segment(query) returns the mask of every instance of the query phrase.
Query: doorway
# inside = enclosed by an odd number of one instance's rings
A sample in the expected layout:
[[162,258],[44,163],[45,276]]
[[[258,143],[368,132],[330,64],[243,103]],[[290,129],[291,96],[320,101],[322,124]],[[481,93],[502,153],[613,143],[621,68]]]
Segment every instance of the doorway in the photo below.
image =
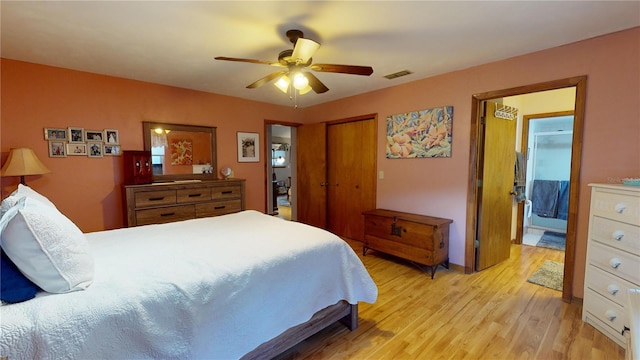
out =
[[573,291],[573,281],[575,246],[575,239],[577,224],[577,199],[579,182],[581,151],[586,90],[586,76],[581,76],[514,88],[478,94],[472,97],[472,116],[471,123],[469,185],[468,192],[465,250],[465,273],[471,273],[477,270],[475,258],[477,238],[476,238],[479,222],[477,214],[483,212],[479,188],[479,183],[482,179],[482,171],[486,163],[492,160],[484,156],[483,130],[482,117],[484,109],[482,105],[488,100],[563,88],[575,87],[575,97],[574,120],[572,134],[571,166],[569,184],[569,204],[567,224],[564,277],[563,284],[562,299],[567,302],[571,302]]
[[526,200],[523,206],[523,210],[517,214],[517,233],[516,242],[531,246],[542,246],[564,251],[566,242],[569,182],[571,165],[571,158],[573,131],[573,111],[559,112],[527,115],[523,116],[522,148],[526,159]]
[[298,124],[284,123],[272,121],[265,121],[265,134],[266,174],[266,213],[287,220],[297,220],[296,189],[296,165],[297,161],[296,152],[296,130]]

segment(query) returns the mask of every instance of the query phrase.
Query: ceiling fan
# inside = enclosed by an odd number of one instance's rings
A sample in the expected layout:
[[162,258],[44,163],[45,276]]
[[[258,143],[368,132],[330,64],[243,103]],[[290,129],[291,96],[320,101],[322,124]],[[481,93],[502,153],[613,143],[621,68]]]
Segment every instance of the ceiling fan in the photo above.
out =
[[293,86],[301,95],[311,90],[317,93],[323,93],[329,90],[317,77],[310,72],[304,70],[308,69],[319,72],[329,72],[370,76],[373,72],[373,68],[369,66],[343,65],[335,64],[312,64],[312,57],[321,45],[313,40],[304,38],[302,31],[293,29],[286,32],[287,37],[293,45],[293,49],[284,50],[279,54],[277,62],[238,58],[224,57],[215,57],[216,60],[243,62],[268,65],[286,68],[286,69],[274,72],[262,78],[247,86],[248,89],[257,88],[275,79],[280,78],[275,84],[281,90],[286,93],[289,89],[289,84],[293,81]]

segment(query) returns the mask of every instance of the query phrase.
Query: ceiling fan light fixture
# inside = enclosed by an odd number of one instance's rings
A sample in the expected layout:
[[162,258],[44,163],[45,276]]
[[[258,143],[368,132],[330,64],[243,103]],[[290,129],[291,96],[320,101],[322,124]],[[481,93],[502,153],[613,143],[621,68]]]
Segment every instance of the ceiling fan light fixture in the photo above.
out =
[[289,88],[290,80],[286,75],[283,75],[273,84],[284,93],[287,93]]
[[312,87],[309,85],[308,84],[305,88],[298,90],[298,93],[301,95],[303,95],[307,93],[312,90]]
[[304,89],[309,86],[309,81],[305,75],[300,72],[297,72],[293,77],[293,87],[300,91]]

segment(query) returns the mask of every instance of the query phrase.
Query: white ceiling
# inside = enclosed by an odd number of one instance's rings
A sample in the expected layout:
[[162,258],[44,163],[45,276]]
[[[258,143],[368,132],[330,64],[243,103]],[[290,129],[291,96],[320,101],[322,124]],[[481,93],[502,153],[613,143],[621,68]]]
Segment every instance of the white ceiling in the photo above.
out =
[[[288,96],[269,84],[256,89],[245,89],[247,85],[278,69],[265,65],[219,61],[213,57],[222,56],[277,61],[278,52],[292,47],[284,34],[288,29],[301,29],[306,37],[323,44],[313,58],[314,62],[372,66],[375,72],[370,76],[324,73],[314,73],[330,90],[323,94],[309,93],[298,98],[298,105],[304,107],[429,77],[435,75],[557,46],[640,25],[640,1],[345,1],[44,1],[3,1],[1,5],[1,57],[198,90],[287,106],[293,104]],[[414,74],[388,81],[382,76],[408,69]]]

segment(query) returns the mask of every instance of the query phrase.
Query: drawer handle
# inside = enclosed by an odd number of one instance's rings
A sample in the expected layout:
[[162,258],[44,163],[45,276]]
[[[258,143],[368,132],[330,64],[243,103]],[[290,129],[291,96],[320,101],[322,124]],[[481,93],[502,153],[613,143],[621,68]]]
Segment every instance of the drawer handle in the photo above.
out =
[[615,284],[612,284],[608,285],[607,289],[609,293],[615,296],[619,291],[619,289]]
[[164,217],[168,216],[172,216],[175,215],[175,212],[172,212],[168,213],[161,213],[160,216]]
[[223,209],[227,206],[215,206],[214,209],[217,210]]
[[616,258],[612,258],[610,261],[610,266],[614,269],[618,269],[621,264],[622,264],[620,259]]
[[191,198],[194,197],[199,197],[203,195],[200,193],[197,194],[190,194],[187,196]]
[[234,192],[231,190],[227,190],[229,191],[222,191],[221,194],[231,194]]
[[620,214],[622,214],[626,208],[626,205],[624,203],[620,203],[615,205],[615,211]]
[[154,198],[149,198],[149,201],[159,201],[164,199],[164,197],[152,197]]
[[617,315],[615,311],[611,310],[607,310],[605,314],[608,320],[614,322],[617,317]]
[[622,240],[624,236],[625,235],[623,231],[619,230],[618,230],[613,233],[613,238],[618,241]]

